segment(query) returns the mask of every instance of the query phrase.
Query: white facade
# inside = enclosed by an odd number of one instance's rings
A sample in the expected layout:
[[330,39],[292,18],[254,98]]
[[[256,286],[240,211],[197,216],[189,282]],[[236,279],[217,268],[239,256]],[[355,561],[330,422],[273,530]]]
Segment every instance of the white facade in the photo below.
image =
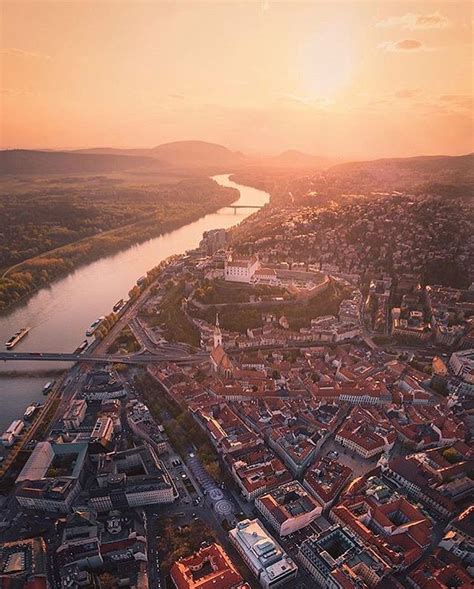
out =
[[127,393],[126,393],[125,389],[119,389],[115,391],[96,391],[82,393],[85,400],[92,401],[104,401],[126,397]]
[[474,349],[470,349],[454,352],[451,356],[449,362],[450,367],[455,375],[459,376],[461,378],[467,383],[474,384]]
[[250,283],[254,274],[260,267],[260,263],[257,257],[253,256],[249,258],[230,259],[225,262],[224,276],[226,281],[245,283]]
[[[151,489],[147,488],[140,489],[139,486],[136,490],[130,491],[124,490],[124,495],[130,508],[134,508],[149,505],[171,503],[177,500],[173,486],[162,489],[156,488]],[[97,512],[110,511],[114,508],[110,494],[105,494],[98,497],[92,497],[89,502]]]
[[276,273],[274,269],[270,268],[258,268],[254,273],[252,278],[252,282],[256,284],[261,284],[275,286],[279,283]]
[[81,486],[78,480],[74,481],[66,480],[67,481],[59,480],[43,491],[39,491],[34,496],[28,493],[27,484],[19,490],[16,497],[19,504],[24,508],[39,511],[58,513],[68,513],[73,503],[81,491]]

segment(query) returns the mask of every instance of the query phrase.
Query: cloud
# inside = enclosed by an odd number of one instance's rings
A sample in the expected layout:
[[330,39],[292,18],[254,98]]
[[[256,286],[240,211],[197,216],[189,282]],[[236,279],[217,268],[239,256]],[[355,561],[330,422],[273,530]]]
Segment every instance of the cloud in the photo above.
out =
[[284,94],[276,98],[278,101],[289,104],[307,107],[318,108],[326,108],[332,105],[333,101],[329,99],[321,97],[313,98],[309,98],[292,94]]
[[397,41],[386,41],[378,45],[378,48],[384,51],[389,52],[416,52],[418,51],[427,50],[427,48],[421,41],[414,39],[405,39]]
[[48,60],[52,58],[48,55],[40,53],[28,51],[22,49],[16,48],[6,48],[0,50],[1,55],[17,57],[30,59],[43,60]]
[[4,88],[0,89],[0,94],[8,98],[17,98],[31,96],[33,95],[33,92],[28,90],[16,88]]
[[419,95],[420,91],[419,87],[414,89],[402,89],[395,92],[394,93],[394,97],[397,98],[404,99],[408,99],[413,98]]
[[406,30],[419,30],[440,29],[448,27],[451,24],[449,19],[437,11],[431,14],[426,14],[408,13],[402,16],[392,17],[377,22],[375,26],[381,28],[392,28],[399,27]]
[[473,95],[465,94],[454,94],[450,95],[442,95],[438,98],[442,103],[450,105],[451,107],[469,110],[471,111],[473,107],[474,99]]

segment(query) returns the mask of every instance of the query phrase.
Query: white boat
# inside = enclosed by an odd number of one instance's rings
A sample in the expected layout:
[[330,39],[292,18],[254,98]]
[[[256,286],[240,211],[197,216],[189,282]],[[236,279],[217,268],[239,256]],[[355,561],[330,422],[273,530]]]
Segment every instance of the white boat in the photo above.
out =
[[1,438],[1,442],[4,446],[9,447],[13,445],[23,429],[25,424],[22,420],[14,420],[10,425],[8,429],[2,434]]
[[23,417],[25,421],[28,421],[32,419],[34,415],[39,409],[42,405],[39,403],[35,403],[35,404],[28,406],[26,409]]
[[19,341],[29,333],[30,329],[29,327],[24,327],[26,328],[22,328],[17,332],[5,343],[5,347],[8,349],[12,349]]
[[31,419],[36,411],[36,406],[32,405],[31,405],[26,408],[26,409],[23,417],[26,421]]
[[47,383],[46,383],[44,387],[43,388],[43,394],[46,395],[52,390],[56,381],[51,381]]

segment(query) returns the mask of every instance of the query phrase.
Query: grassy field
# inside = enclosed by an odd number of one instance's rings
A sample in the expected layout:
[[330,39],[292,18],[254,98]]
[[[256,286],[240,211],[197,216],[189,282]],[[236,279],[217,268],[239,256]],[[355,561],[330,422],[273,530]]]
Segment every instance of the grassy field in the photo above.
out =
[[196,300],[204,304],[240,303],[249,301],[260,298],[264,300],[271,297],[280,296],[291,298],[286,289],[278,287],[273,287],[264,285],[258,286],[253,286],[246,284],[231,283],[220,280],[211,281],[207,280],[203,280],[196,290],[195,295]]
[[214,323],[217,310],[219,311],[219,320],[222,327],[227,330],[244,333],[248,329],[263,326],[262,313],[272,313],[278,318],[284,315],[288,320],[291,328],[296,330],[310,325],[311,319],[325,315],[337,315],[341,301],[349,295],[350,291],[333,281],[326,290],[317,294],[306,301],[293,302],[289,301],[287,304],[275,305],[270,302],[259,308],[211,307],[204,309],[197,309],[193,307],[192,314],[209,322]]

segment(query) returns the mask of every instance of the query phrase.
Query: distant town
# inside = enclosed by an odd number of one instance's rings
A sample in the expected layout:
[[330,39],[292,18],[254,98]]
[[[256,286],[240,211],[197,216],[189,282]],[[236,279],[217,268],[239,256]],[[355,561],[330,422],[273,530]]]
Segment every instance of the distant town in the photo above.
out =
[[[472,444],[474,393],[474,223],[469,201],[405,193],[350,196],[352,201],[314,205],[315,189],[308,180],[291,191],[292,208],[272,202],[234,228],[207,230],[198,248],[167,259],[138,279],[128,296],[89,326],[84,343],[64,358],[74,365],[44,388],[44,402],[32,406],[1,435],[5,451],[1,465],[0,546],[0,580],[3,588],[48,588],[115,587],[196,589],[299,588],[471,588],[474,569],[474,452]],[[1,359],[61,360],[61,354],[16,351],[14,340]]]

